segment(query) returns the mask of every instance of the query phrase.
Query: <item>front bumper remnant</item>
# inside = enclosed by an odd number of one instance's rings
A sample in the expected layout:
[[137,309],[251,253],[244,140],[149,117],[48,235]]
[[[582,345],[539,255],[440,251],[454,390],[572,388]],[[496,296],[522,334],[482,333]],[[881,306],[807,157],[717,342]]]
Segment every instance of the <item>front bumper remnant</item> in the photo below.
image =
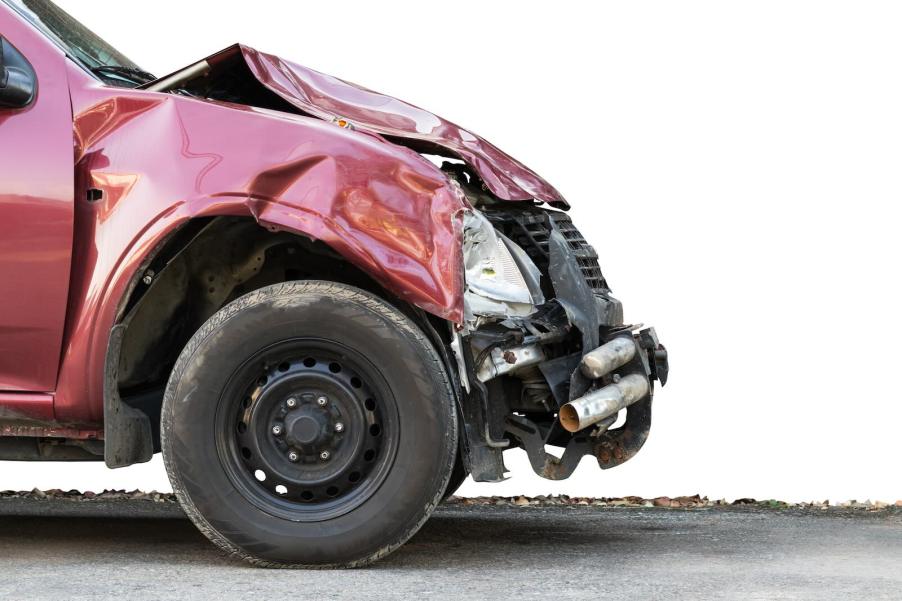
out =
[[[598,264],[598,255],[565,212],[532,207],[512,209],[490,205],[483,213],[473,215],[465,232],[465,256],[472,260],[467,264],[466,323],[454,334],[464,390],[460,400],[464,434],[462,442],[464,464],[476,481],[496,481],[504,478],[503,449],[524,447],[536,473],[554,480],[568,477],[585,454],[593,454],[603,470],[622,464],[638,452],[649,434],[654,380],[665,383],[668,372],[667,353],[652,328],[624,325],[622,305],[612,294]],[[520,296],[498,294],[510,283]],[[560,458],[545,452],[548,446],[564,449]],[[507,264],[523,278],[509,277]],[[613,427],[622,414],[625,418],[619,427]]]
[[[571,476],[583,455],[593,454],[602,470],[616,467],[633,457],[645,443],[650,430],[654,380],[665,383],[669,369],[667,351],[659,341],[653,327],[634,333],[626,329],[616,333],[603,345],[576,361],[571,373],[569,397],[559,408],[559,419],[554,428],[566,429],[561,421],[567,417],[566,408],[574,402],[594,395],[604,397],[611,388],[629,387],[626,397],[605,406],[611,409],[591,424],[578,428],[567,443],[561,456],[557,457],[546,452],[545,447],[546,439],[537,426],[524,416],[510,415],[506,421],[506,431],[518,440],[526,451],[532,467],[538,475],[555,481]],[[624,349],[631,343],[635,350],[622,352],[630,358],[595,378],[597,373],[583,368],[586,364],[595,364],[600,349],[606,346]],[[611,429],[621,408],[626,410],[626,419],[622,426]]]

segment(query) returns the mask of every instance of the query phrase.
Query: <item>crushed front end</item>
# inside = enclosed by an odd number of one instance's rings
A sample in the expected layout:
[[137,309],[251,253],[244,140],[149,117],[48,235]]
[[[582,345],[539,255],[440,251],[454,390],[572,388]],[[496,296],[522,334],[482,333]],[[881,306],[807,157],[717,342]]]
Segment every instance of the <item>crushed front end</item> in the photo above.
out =
[[[604,470],[629,460],[643,446],[650,429],[654,382],[666,383],[668,368],[667,353],[653,329],[624,324],[621,303],[613,297],[599,266],[598,257],[565,212],[528,203],[494,202],[459,175],[455,177],[475,208],[464,216],[465,324],[455,329],[453,347],[461,378],[467,468],[476,481],[496,481],[504,478],[503,450],[520,446],[525,450],[536,474],[554,480],[568,478],[584,455],[593,455]],[[546,452],[546,445],[563,449],[559,457]]]
[[[594,454],[603,469],[621,464],[636,453],[648,436],[654,380],[666,382],[667,355],[652,329],[624,324],[621,303],[613,297],[599,267],[597,255],[564,211],[569,205],[549,182],[481,137],[419,107],[243,45],[235,45],[141,87],[146,91],[190,97],[191,102],[178,102],[178,117],[192,128],[192,149],[219,132],[196,99],[211,100],[218,112],[241,104],[261,109],[230,116],[230,130],[253,120],[257,139],[265,139],[265,151],[239,144],[255,171],[250,179],[216,168],[196,180],[219,187],[205,191],[219,202],[237,189],[240,200],[264,226],[317,239],[381,283],[384,290],[440,320],[425,325],[451,324],[449,363],[457,359],[464,467],[478,482],[504,479],[503,450],[523,446],[536,472],[554,480],[568,477],[584,454]],[[94,140],[106,122],[93,117],[107,112],[93,108],[75,121],[80,140]],[[442,172],[461,192],[444,188],[445,179],[434,167],[439,158]],[[463,239],[459,241],[456,218],[463,211]],[[546,453],[546,445],[564,449],[560,458]],[[430,334],[437,343],[447,341],[433,329]],[[274,139],[285,143],[288,150],[277,151]],[[463,279],[459,271],[459,249],[463,257]],[[312,117],[336,126],[327,129]],[[311,142],[297,147],[297,138]]]

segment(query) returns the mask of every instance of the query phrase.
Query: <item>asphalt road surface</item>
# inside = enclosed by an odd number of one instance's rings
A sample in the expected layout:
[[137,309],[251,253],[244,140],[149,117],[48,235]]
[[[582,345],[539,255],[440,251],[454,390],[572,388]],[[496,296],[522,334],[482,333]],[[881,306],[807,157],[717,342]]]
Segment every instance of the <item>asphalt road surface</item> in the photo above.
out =
[[173,505],[145,501],[89,502],[7,499],[0,502],[0,599],[190,599],[194,600],[367,599],[596,599],[853,599],[857,600],[902,599],[902,511],[717,508],[700,509],[450,506],[441,507],[418,535],[393,555],[368,569],[324,571],[263,570],[226,558],[204,539]]

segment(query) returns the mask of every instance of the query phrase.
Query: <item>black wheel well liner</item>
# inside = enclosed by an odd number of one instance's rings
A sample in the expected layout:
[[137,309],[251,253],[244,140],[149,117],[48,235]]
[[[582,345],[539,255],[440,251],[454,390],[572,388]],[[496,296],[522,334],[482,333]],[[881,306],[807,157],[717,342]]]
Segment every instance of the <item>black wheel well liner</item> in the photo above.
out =
[[288,232],[271,232],[249,217],[216,217],[190,220],[161,242],[137,271],[120,306],[116,323],[110,335],[105,365],[104,398],[105,461],[109,467],[121,467],[150,460],[159,449],[159,421],[162,399],[172,366],[194,332],[221,307],[244,294],[274,283],[302,279],[319,279],[349,284],[373,293],[394,305],[417,323],[439,351],[447,370],[456,383],[456,370],[448,355],[449,332],[447,322],[405,302],[390,293],[371,277],[339,255],[323,242]]

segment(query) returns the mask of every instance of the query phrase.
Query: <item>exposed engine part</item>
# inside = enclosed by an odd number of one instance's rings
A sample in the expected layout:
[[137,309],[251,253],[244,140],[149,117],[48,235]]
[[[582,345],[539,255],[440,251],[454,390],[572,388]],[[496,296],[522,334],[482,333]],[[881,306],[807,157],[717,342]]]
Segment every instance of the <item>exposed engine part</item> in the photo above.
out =
[[522,384],[520,406],[540,408],[548,413],[552,412],[553,407],[552,403],[553,399],[552,393],[547,381],[542,373],[537,366],[532,366],[517,374]]
[[568,432],[576,432],[610,417],[626,407],[644,398],[650,392],[648,378],[638,374],[630,374],[607,386],[590,392],[581,397],[570,402],[561,407],[559,418],[561,424]]
[[536,365],[545,360],[545,354],[540,345],[533,344],[506,348],[493,348],[486,359],[478,367],[477,377],[480,381],[484,382],[501,375],[511,373],[523,368]]
[[632,338],[618,337],[608,342],[584,356],[580,365],[580,369],[585,376],[591,379],[598,379],[612,372],[632,360],[636,353],[636,344]]

